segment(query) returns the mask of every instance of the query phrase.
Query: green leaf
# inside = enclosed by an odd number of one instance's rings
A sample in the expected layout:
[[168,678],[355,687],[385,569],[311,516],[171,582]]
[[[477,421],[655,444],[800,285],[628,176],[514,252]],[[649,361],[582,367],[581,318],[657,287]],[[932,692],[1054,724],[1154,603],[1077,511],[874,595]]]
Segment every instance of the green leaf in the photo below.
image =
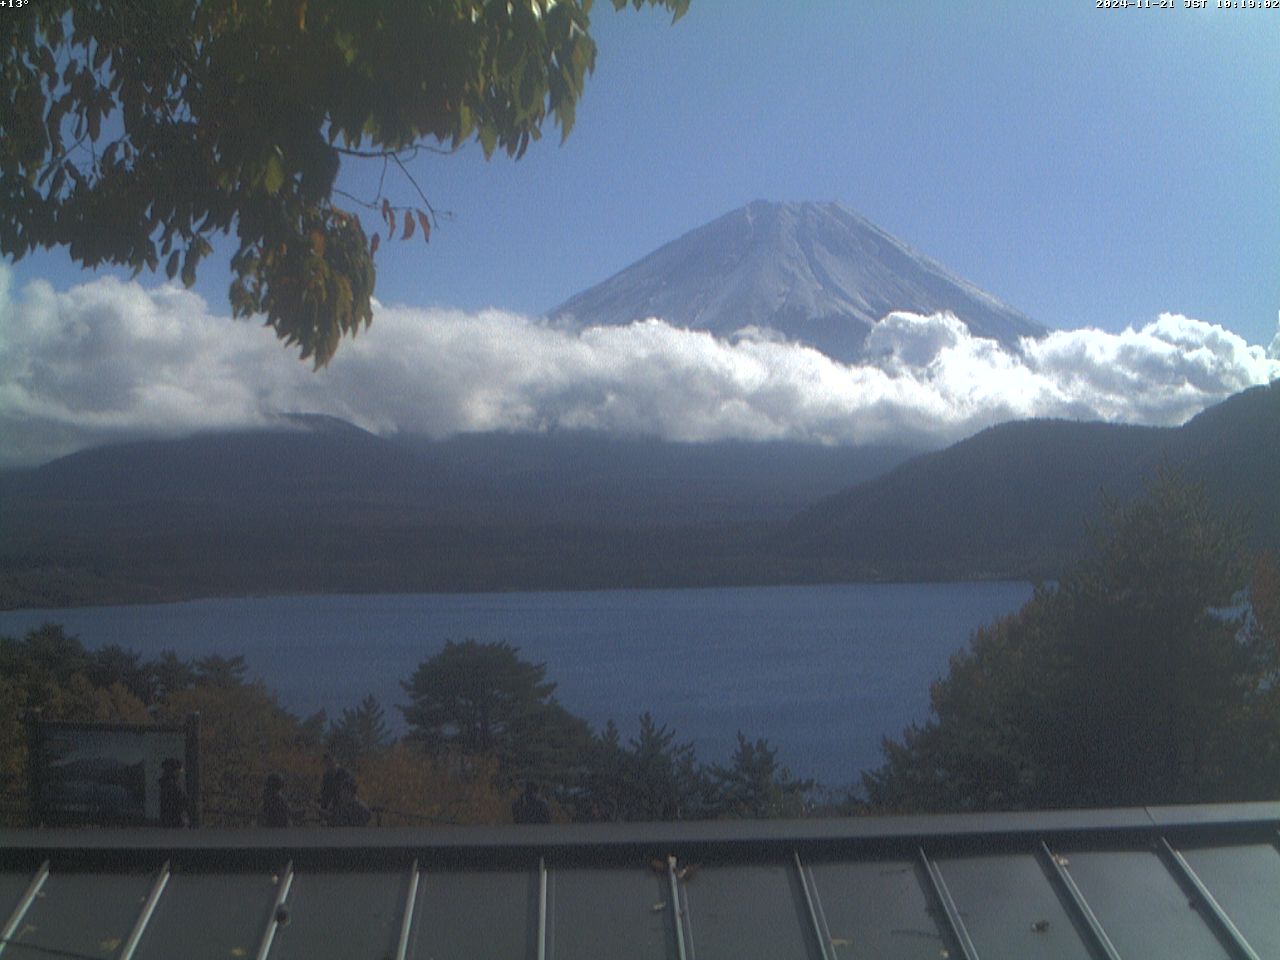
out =
[[[589,35],[591,0],[432,0],[373,4],[367,11],[342,2],[213,0],[142,4],[27,1],[40,12],[14,24],[4,58],[10,119],[0,145],[15,202],[0,205],[0,254],[19,257],[38,247],[65,247],[80,264],[144,265],[190,284],[207,250],[204,238],[234,229],[241,240],[233,302],[236,313],[264,313],[280,337],[323,365],[346,332],[369,320],[375,273],[370,256],[379,241],[358,229],[346,238],[331,203],[343,145],[362,152],[396,154],[436,142],[457,149],[475,138],[489,159],[498,148],[518,159],[540,134],[550,112],[564,135],[571,129],[584,78],[594,64],[595,46]],[[430,238],[430,210],[407,209],[402,226],[390,199],[378,194],[388,235]],[[72,127],[76,135],[116,140],[79,165],[68,159]],[[682,13],[689,0],[614,0],[615,5],[654,6]],[[318,256],[328,268],[320,282],[300,261]],[[317,227],[330,239],[329,249],[318,250],[305,239]]]
[[277,151],[272,153],[268,158],[263,173],[263,187],[269,195],[276,195],[283,185],[286,175],[283,159]]
[[201,258],[208,252],[209,246],[202,238],[197,238],[190,245],[185,256],[181,275],[184,286],[188,288],[194,285],[196,278],[196,269]]

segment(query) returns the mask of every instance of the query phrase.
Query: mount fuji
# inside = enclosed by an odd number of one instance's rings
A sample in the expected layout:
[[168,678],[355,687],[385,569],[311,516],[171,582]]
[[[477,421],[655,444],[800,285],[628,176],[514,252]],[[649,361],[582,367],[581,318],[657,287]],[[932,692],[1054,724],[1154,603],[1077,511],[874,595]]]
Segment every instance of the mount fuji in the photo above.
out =
[[707,331],[724,339],[752,326],[816,348],[834,359],[850,363],[863,358],[866,336],[881,319],[895,310],[926,314],[952,312],[974,334],[1016,348],[1019,338],[1042,336],[1047,329],[918,252],[849,209],[837,203],[780,203],[756,201],[683,235],[597,285],[578,294],[547,313],[551,320],[572,326],[621,325],[656,316],[675,326]]

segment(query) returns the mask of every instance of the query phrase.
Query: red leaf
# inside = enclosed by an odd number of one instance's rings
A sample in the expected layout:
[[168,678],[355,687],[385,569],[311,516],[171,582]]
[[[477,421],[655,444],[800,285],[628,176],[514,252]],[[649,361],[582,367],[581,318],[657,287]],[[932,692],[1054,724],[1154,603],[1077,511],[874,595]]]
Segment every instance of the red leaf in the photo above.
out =
[[417,216],[422,232],[423,237],[425,242],[429,243],[430,233],[430,223],[428,218],[424,212],[419,209]]
[[379,247],[380,239],[380,235],[375,232],[372,236],[370,243],[370,255],[375,255]]

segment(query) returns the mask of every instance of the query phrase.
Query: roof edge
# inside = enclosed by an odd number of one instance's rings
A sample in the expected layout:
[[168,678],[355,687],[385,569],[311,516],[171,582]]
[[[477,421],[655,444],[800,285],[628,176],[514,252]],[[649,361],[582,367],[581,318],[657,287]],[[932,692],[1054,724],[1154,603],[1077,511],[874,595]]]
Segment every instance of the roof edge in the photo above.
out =
[[909,850],[920,845],[957,848],[1021,846],[1032,839],[1051,837],[1058,843],[1145,842],[1166,833],[1204,837],[1247,834],[1274,839],[1280,827],[1280,802],[1097,809],[789,820],[527,825],[368,829],[305,828],[282,830],[254,829],[167,830],[163,829],[25,829],[0,832],[0,857],[24,859],[37,855],[92,859],[153,851],[232,857],[287,856],[298,854],[349,856],[359,850],[362,859],[390,860],[409,855],[482,863],[516,854],[553,850],[561,856],[590,854],[593,858],[670,848],[706,848],[725,854],[746,853],[757,856],[771,848],[808,851],[860,847]]

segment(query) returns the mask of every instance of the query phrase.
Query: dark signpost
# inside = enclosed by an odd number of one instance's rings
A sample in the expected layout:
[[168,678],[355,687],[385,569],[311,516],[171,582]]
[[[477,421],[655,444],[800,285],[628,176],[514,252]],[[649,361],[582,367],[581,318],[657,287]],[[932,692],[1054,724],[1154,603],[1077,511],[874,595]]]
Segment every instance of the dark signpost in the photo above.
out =
[[33,712],[26,715],[29,747],[30,817],[33,826],[160,826],[160,781],[166,761],[182,761],[191,826],[199,826],[199,714],[190,714],[185,724],[171,726],[126,723],[50,721]]

